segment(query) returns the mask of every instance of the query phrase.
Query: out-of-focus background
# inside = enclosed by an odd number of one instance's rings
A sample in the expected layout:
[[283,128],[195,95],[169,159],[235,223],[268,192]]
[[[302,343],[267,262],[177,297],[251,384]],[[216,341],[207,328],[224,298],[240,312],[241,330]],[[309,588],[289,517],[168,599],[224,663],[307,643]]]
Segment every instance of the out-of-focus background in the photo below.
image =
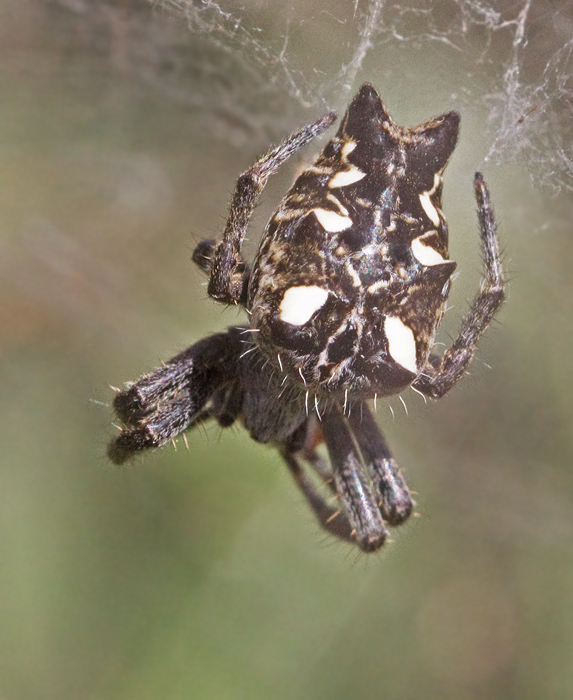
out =
[[[0,700],[313,699],[380,698],[565,700],[573,695],[572,243],[573,11],[569,0],[458,1],[395,3],[310,0],[233,2],[117,0],[1,0],[0,22]],[[462,112],[461,141],[445,176],[444,207],[450,224],[451,254],[460,267],[441,339],[448,343],[479,284],[481,261],[472,188],[473,171],[483,168],[496,204],[510,282],[508,303],[482,343],[469,375],[443,401],[426,406],[412,391],[404,394],[408,417],[397,397],[378,406],[379,420],[417,496],[419,516],[401,528],[383,553],[366,557],[322,534],[273,451],[252,443],[239,428],[198,430],[189,436],[190,450],[166,448],[119,470],[106,462],[105,445],[113,433],[109,384],[121,386],[208,333],[245,319],[207,299],[204,280],[189,259],[198,239],[219,236],[235,178],[272,142],[330,108],[340,110],[365,79],[377,86],[397,122],[411,125],[453,108]],[[269,184],[251,230],[252,245],[296,172],[317,151],[319,144],[296,156]]]

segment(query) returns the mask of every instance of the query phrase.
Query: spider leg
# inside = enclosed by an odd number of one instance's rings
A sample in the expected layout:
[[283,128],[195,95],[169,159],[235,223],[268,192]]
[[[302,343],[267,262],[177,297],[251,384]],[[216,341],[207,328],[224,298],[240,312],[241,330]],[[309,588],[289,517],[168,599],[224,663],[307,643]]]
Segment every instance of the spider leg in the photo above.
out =
[[438,398],[444,395],[454,386],[464,373],[475,352],[478,341],[491,322],[494,316],[504,299],[504,278],[496,224],[491,204],[489,191],[481,173],[476,173],[474,182],[483,251],[485,272],[480,291],[475,298],[466,317],[463,321],[460,332],[450,348],[446,351],[441,359],[431,358],[413,384],[414,388],[431,397]]
[[216,392],[212,399],[211,415],[216,419],[220,426],[224,428],[229,427],[236,421],[242,411],[244,398],[244,392],[239,382],[235,382],[229,386],[225,386],[222,390]]
[[208,294],[217,301],[229,304],[246,304],[249,269],[241,256],[241,249],[247,228],[257,202],[268,180],[289,157],[325,130],[336,118],[335,113],[329,113],[318,120],[296,131],[264,155],[252,166],[239,177],[232,199],[222,241],[216,244],[212,241],[205,241],[197,246],[193,259],[202,269],[210,272]]
[[[305,472],[296,454],[287,450],[283,450],[282,455],[295,481],[318,520],[321,526],[328,532],[345,541],[355,543],[354,533],[344,512],[339,509],[328,504],[312,480]],[[304,455],[305,460],[310,463],[315,459],[322,461],[318,454],[312,454]]]
[[210,418],[210,411],[202,411],[197,414],[194,413],[188,395],[182,394],[161,405],[148,417],[141,419],[140,424],[123,428],[119,436],[112,441],[108,448],[108,455],[111,461],[117,464],[122,464],[140,451],[162,446],[177,436],[198,424]]
[[363,551],[370,552],[379,549],[383,544],[388,534],[373,489],[372,483],[361,462],[360,455],[347,422],[338,407],[334,406],[323,416],[321,426],[331,461],[336,489],[341,498],[356,542]]
[[[239,355],[242,350],[241,328],[232,328],[226,333],[216,334],[200,341],[116,395],[113,405],[116,413],[125,426],[119,436],[109,444],[108,455],[113,462],[120,464],[142,450],[161,446],[197,423],[202,422],[212,415],[219,420],[219,414],[215,411],[204,411],[205,405],[214,395],[234,379]],[[222,403],[220,411],[223,423],[230,424],[224,412],[229,407],[228,402]]]
[[353,408],[347,419],[361,452],[379,499],[379,506],[384,520],[391,525],[398,525],[402,523],[410,516],[414,503],[404,479],[367,404],[363,403]]

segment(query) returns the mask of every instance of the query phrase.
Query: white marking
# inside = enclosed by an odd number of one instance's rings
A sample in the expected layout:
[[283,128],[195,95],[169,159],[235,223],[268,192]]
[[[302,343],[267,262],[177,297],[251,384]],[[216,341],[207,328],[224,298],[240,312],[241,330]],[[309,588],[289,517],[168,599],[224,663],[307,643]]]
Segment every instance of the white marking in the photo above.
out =
[[239,359],[241,359],[256,349],[255,347],[249,349],[242,354],[241,354]]
[[341,156],[342,160],[346,160],[347,156],[356,148],[357,144],[356,142],[352,140],[347,140],[341,150]]
[[424,236],[413,239],[411,246],[413,255],[419,262],[426,266],[432,266],[444,263],[446,260],[432,247],[426,244],[423,240]]
[[332,211],[320,208],[316,208],[312,210],[314,213],[321,226],[328,232],[334,233],[343,231],[349,228],[353,225],[352,219],[348,216],[344,216]]
[[[425,395],[420,391],[413,386],[412,385],[409,387],[423,398],[425,404],[427,404],[427,399]],[[185,433],[184,434],[185,436]]]
[[288,221],[292,219],[304,216],[307,212],[303,209],[293,209],[281,208],[274,214],[273,218],[277,223],[281,223],[283,221]]
[[431,201],[429,192],[425,192],[419,195],[420,202],[425,212],[428,217],[436,227],[440,225],[440,218],[436,208]]
[[298,326],[305,324],[312,316],[315,312],[323,306],[328,297],[328,291],[322,288],[315,286],[300,286],[290,288],[285,291],[279,309],[280,310],[279,317],[281,321]]
[[330,166],[319,166],[313,165],[305,170],[304,172],[307,173],[311,172],[317,174],[326,175],[331,173],[332,169]]
[[333,194],[329,193],[325,197],[334,204],[339,210],[341,214],[347,217],[349,216],[349,212],[348,211],[342,204]]
[[441,182],[441,177],[437,172],[434,176],[434,183],[431,190],[419,194],[420,202],[426,214],[435,226],[438,227],[440,223],[440,217],[438,212],[430,198],[436,191]]
[[359,288],[363,285],[360,277],[348,260],[345,267],[349,275],[352,279],[353,286]]
[[327,185],[331,188],[344,187],[355,183],[364,178],[367,174],[352,165],[351,169],[337,172],[331,179]]
[[398,317],[386,316],[385,320],[384,329],[388,342],[388,351],[392,358],[400,365],[411,372],[417,374],[416,353],[416,344],[413,331],[401,321]]
[[388,286],[389,281],[385,279],[382,279],[378,281],[369,286],[367,290],[368,293],[372,294],[376,292],[380,289],[384,288]]

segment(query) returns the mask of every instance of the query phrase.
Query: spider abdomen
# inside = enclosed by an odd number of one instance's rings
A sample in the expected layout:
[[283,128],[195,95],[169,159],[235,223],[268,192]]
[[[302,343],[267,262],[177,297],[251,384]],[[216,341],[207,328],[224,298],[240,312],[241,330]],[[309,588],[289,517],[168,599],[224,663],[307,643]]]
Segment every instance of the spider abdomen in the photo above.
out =
[[451,112],[414,129],[404,129],[394,124],[374,89],[366,84],[353,100],[336,136],[328,143],[314,165],[300,175],[269,222],[254,265],[249,288],[249,306],[258,344],[271,362],[294,382],[326,395],[350,390],[363,397],[397,393],[413,381],[427,360],[435,333],[443,312],[455,263],[448,260],[446,223],[441,212],[441,176],[457,140],[459,116]]

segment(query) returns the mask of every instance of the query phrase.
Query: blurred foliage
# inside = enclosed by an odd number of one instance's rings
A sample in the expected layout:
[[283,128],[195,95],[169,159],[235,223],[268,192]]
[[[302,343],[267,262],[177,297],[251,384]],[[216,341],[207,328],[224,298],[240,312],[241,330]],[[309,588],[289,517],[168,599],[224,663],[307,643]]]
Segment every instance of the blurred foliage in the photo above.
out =
[[[182,58],[181,91],[174,94],[173,56],[197,47],[185,26],[137,1],[111,4],[73,0],[40,3],[5,0],[0,4],[0,349],[1,365],[0,700],[99,700],[285,698],[561,699],[573,694],[573,572],[572,377],[571,196],[552,198],[531,188],[526,174],[514,167],[487,171],[501,225],[512,289],[500,323],[485,339],[470,376],[445,400],[427,407],[408,392],[408,419],[397,399],[377,411],[399,460],[417,491],[419,518],[405,525],[382,554],[362,557],[319,532],[274,452],[252,443],[240,429],[195,431],[189,449],[164,449],[121,471],[108,466],[104,454],[111,429],[111,385],[133,378],[209,332],[237,322],[238,314],[207,301],[202,279],[189,260],[196,239],[218,234],[234,179],[269,143],[308,116],[277,89],[268,103],[257,101],[257,88],[240,96],[246,106],[253,100],[252,140],[221,137],[223,124],[233,129],[232,108],[220,111],[210,131],[208,106],[194,97]],[[387,45],[358,77],[376,83],[399,122],[412,123],[450,108],[448,71],[459,78],[459,66],[431,46],[393,59]],[[443,336],[451,335],[479,280],[479,249],[471,184],[472,172],[485,150],[481,121],[466,111],[462,141],[446,178],[445,198],[454,255],[461,267]],[[339,61],[326,2],[313,4],[317,51]],[[252,230],[254,238],[300,162],[287,165],[268,189]],[[257,22],[288,20],[282,3],[271,3],[278,16],[252,3]],[[162,69],[170,69],[169,90],[162,89]],[[300,45],[300,61],[312,53]]]

